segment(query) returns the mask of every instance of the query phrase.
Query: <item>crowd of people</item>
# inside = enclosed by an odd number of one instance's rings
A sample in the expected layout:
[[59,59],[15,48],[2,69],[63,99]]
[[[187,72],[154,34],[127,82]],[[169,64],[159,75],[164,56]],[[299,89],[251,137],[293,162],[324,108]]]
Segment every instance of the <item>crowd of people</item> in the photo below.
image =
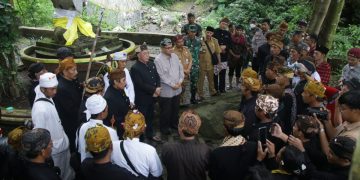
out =
[[[360,48],[351,48],[348,52],[348,62],[343,69],[338,87],[331,87],[330,80],[331,68],[326,57],[329,49],[318,44],[316,35],[306,35],[306,21],[299,22],[299,29],[288,35],[288,24],[284,21],[273,31],[270,19],[265,19],[259,24],[251,20],[250,28],[232,24],[228,18],[223,18],[216,29],[210,26],[203,28],[195,22],[195,15],[189,12],[188,17],[189,23],[184,26],[180,35],[176,35],[173,39],[165,38],[160,42],[161,51],[152,62],[147,44],[139,45],[136,63],[127,70],[128,55],[123,52],[116,52],[111,59],[118,65],[103,76],[90,78],[81,84],[77,77],[78,73],[73,53],[67,48],[58,48],[57,55],[60,64],[54,73],[48,72],[42,63],[34,63],[28,68],[32,84],[29,88],[29,99],[32,109],[32,121],[11,131],[8,135],[8,144],[1,162],[1,179],[68,179],[162,179],[164,173],[169,180],[197,180],[209,178],[213,180],[252,179],[318,179],[339,180],[348,178],[357,141],[360,137]],[[188,105],[200,103],[205,100],[204,91],[205,76],[210,96],[219,96],[234,88],[242,93],[239,99],[239,110],[228,110],[223,113],[224,138],[221,144],[214,149],[198,141],[197,136],[202,123],[201,117]],[[154,112],[157,102],[159,106],[159,127],[154,127]],[[177,133],[181,140],[173,142],[166,142],[165,136]],[[188,108],[179,116],[179,105],[183,105]],[[151,144],[158,143],[161,147],[160,154]],[[229,87],[225,85],[228,76]],[[158,128],[162,136],[156,134]]]

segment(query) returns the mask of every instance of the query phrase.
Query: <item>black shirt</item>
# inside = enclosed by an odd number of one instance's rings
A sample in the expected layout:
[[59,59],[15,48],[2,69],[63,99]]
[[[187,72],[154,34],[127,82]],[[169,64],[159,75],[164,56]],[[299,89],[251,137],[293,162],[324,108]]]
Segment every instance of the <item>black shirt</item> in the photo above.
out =
[[244,179],[249,173],[249,168],[256,162],[257,148],[257,143],[253,142],[246,142],[245,144],[237,146],[229,146],[219,147],[212,151],[210,155],[210,159],[209,176],[212,180],[225,180],[240,179]]
[[39,85],[39,81],[33,81],[33,80],[29,83],[31,83],[28,88],[28,100],[31,108],[32,108],[36,95],[34,90],[37,85]]
[[26,168],[25,172],[26,176],[26,179],[31,180],[59,180],[61,179],[54,168],[45,163],[36,163],[28,161],[26,163]]
[[245,97],[242,97],[242,99],[240,103],[239,111],[243,113],[245,118],[245,123],[244,128],[241,134],[244,136],[242,137],[247,137],[251,130],[254,123],[255,124],[257,122],[257,118],[255,112],[255,110],[257,95],[253,96],[249,99],[245,99]]
[[121,138],[122,139],[124,131],[124,130],[121,123],[123,123],[126,115],[130,109],[130,103],[129,99],[126,95],[124,90],[119,90],[115,89],[111,84],[106,91],[104,98],[106,99],[108,107],[108,115],[106,119],[104,120],[104,124],[111,127],[110,119],[114,116],[115,120],[115,125],[117,129],[117,133],[120,139]]
[[102,164],[98,164],[94,162],[92,158],[87,158],[82,162],[81,167],[82,172],[85,176],[85,180],[98,180],[102,179],[111,180],[133,180],[138,179],[128,171],[125,169],[120,167],[120,166],[113,164],[110,162]]
[[227,46],[226,47],[225,53],[221,53],[221,62],[226,62],[228,57],[229,49],[231,45],[231,35],[229,31],[220,29],[221,28],[216,28],[218,29],[215,29],[213,37],[217,39],[220,46],[223,45]]

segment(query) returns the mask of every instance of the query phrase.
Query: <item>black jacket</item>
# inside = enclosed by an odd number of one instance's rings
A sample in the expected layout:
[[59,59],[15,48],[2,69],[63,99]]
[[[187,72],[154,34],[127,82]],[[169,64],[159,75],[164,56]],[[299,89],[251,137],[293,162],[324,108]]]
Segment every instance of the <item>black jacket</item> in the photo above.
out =
[[229,31],[220,29],[221,28],[216,28],[218,29],[215,29],[213,37],[217,39],[220,46],[223,45],[227,46],[226,47],[226,49],[225,53],[221,53],[221,62],[226,62],[228,57],[229,50],[231,46],[231,35]]
[[113,115],[115,119],[115,125],[117,129],[117,134],[121,140],[124,132],[124,130],[121,123],[123,123],[126,115],[130,109],[130,102],[124,91],[125,90],[118,90],[114,88],[114,87],[110,85],[105,94],[104,97],[106,99],[108,107],[108,115],[106,119],[104,120],[104,124],[111,127],[111,125],[110,121]]
[[241,134],[242,134],[243,137],[247,137],[252,129],[253,123],[254,125],[257,121],[257,118],[255,113],[255,109],[257,96],[256,95],[247,100],[243,97],[240,103],[239,111],[243,113],[245,117],[245,123],[244,128]]
[[76,131],[80,123],[79,124],[78,114],[81,102],[82,94],[82,89],[79,84],[77,80],[73,80],[73,81],[65,79],[63,76],[59,75],[57,76],[58,82],[57,93],[53,99],[64,130],[67,135],[69,139],[71,152],[75,152],[75,145]]
[[157,71],[156,67],[154,63],[150,61],[146,64],[143,63],[139,61],[137,61],[132,67],[130,71],[131,77],[134,85],[135,93],[135,104],[138,105],[144,105],[153,104],[155,100],[154,101],[153,95],[157,87],[160,87],[160,78],[157,72]]

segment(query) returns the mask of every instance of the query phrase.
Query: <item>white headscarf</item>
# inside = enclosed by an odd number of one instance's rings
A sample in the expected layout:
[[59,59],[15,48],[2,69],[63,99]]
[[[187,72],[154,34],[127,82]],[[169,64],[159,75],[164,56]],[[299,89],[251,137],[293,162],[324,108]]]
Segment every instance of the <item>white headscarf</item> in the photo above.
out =
[[83,112],[87,114],[86,115],[87,120],[90,119],[91,115],[94,114],[98,114],[102,112],[103,112],[107,105],[107,103],[105,99],[100,95],[96,94],[90,96],[87,100],[85,104],[85,105],[87,109]]

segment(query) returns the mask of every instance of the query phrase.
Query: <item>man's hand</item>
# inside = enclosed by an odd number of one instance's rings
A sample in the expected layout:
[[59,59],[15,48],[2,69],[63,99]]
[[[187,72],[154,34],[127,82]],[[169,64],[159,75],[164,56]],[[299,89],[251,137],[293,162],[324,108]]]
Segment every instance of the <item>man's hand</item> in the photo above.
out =
[[157,87],[153,95],[153,97],[157,97],[160,96],[161,87]]
[[116,121],[114,117],[114,116],[113,114],[111,120],[110,118],[111,127],[114,128],[114,124]]
[[264,150],[263,151],[262,145],[260,141],[258,141],[257,154],[257,160],[260,161],[264,161],[262,160],[266,157],[268,150],[268,148],[267,148]]
[[171,88],[175,90],[176,90],[180,88],[181,87],[181,83],[177,83]]
[[268,151],[268,158],[272,158],[276,156],[275,151],[275,147],[274,143],[270,142],[272,141],[266,140],[266,143]]
[[281,127],[278,123],[274,123],[272,126],[271,131],[271,135],[280,139],[283,141],[286,141],[288,137],[287,135],[282,132],[282,128]]
[[302,141],[298,138],[295,137],[291,135],[289,137],[288,143],[293,146],[300,150],[301,152],[305,152],[305,151]]

